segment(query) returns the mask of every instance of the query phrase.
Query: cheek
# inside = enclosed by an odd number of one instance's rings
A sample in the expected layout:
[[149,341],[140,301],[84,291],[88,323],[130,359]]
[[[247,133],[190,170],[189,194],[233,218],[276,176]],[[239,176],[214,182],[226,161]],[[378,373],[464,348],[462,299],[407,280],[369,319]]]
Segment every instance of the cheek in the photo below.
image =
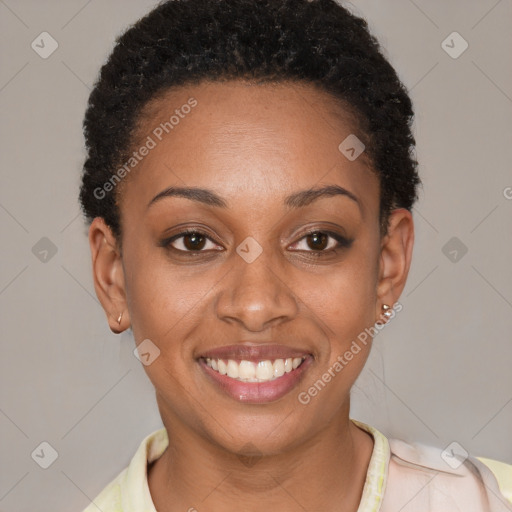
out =
[[144,366],[144,370],[155,387],[167,396],[172,395],[174,407],[185,407],[186,384],[192,377],[190,372],[191,364],[191,347],[187,340],[193,328],[201,325],[201,305],[212,285],[203,279],[191,280],[184,277],[185,271],[171,270],[170,265],[161,259],[153,258],[133,260],[133,269],[126,284],[127,292],[129,297],[131,325],[136,345],[148,339],[159,349],[158,356],[151,364]]
[[216,281],[216,272],[205,272],[194,266],[175,266],[170,263],[160,249],[145,253],[136,251],[126,263],[126,286],[132,329],[136,343],[149,337],[163,352],[171,348],[175,356],[181,350],[184,356],[186,347],[179,343],[190,333],[190,326],[199,326],[201,319],[201,310],[209,298]]
[[368,250],[355,252],[336,269],[332,269],[328,279],[321,279],[321,288],[311,282],[307,293],[315,310],[315,315],[320,319],[329,340],[321,369],[322,373],[329,369],[336,374],[343,373],[344,377],[337,380],[346,384],[353,383],[364,366],[370,350],[372,338],[371,329],[375,321],[375,307],[377,282],[375,253]]
[[[199,320],[207,302],[212,301],[221,284],[218,279],[225,271],[219,267],[186,265],[178,266],[171,264],[160,250],[144,251],[141,244],[126,244],[125,261],[125,281],[133,332],[137,341],[147,338],[166,339],[170,330],[179,329],[178,324],[187,324]],[[360,241],[360,248],[351,251],[342,263],[327,266],[320,272],[312,272],[296,267],[287,276],[290,281],[290,290],[305,307],[304,315],[309,310],[323,324],[326,333],[342,342],[355,335],[374,322],[374,308],[376,293],[375,253]]]
[[369,256],[371,252],[364,254],[354,252],[350,257],[338,265],[332,266],[323,276],[307,276],[303,281],[302,295],[307,298],[307,305],[315,310],[315,315],[321,319],[327,332],[333,337],[332,343],[342,346],[369,325],[373,325],[375,320],[374,316],[377,284],[375,270],[375,258]]

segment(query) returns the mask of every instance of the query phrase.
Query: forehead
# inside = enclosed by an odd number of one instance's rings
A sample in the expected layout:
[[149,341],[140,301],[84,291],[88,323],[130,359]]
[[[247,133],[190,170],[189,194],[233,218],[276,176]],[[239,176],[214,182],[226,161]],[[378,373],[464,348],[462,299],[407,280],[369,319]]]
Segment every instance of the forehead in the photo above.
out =
[[122,204],[149,203],[154,196],[169,186],[205,187],[215,191],[224,198],[230,207],[256,205],[278,201],[298,190],[327,183],[340,185],[358,196],[365,210],[375,210],[379,191],[378,180],[372,170],[369,159],[364,152],[352,162],[340,151],[339,146],[348,137],[364,138],[357,128],[357,119],[333,97],[311,85],[293,83],[263,84],[256,85],[237,81],[228,82],[204,83],[170,90],[147,106],[140,121],[135,151],[144,146],[149,148],[137,163],[129,178]]

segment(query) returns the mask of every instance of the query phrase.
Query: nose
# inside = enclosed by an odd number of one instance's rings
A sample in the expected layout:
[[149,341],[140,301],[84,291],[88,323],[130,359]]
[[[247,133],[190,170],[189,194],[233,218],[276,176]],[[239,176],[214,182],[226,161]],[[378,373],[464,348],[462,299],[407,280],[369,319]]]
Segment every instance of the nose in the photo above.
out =
[[272,265],[271,258],[266,255],[265,249],[256,260],[248,263],[237,254],[233,254],[233,266],[231,271],[226,275],[220,292],[216,301],[216,312],[218,317],[226,322],[242,324],[245,329],[254,332],[261,331],[272,325],[288,321],[296,316],[299,309],[297,301],[290,286],[286,281],[286,277],[278,265]]

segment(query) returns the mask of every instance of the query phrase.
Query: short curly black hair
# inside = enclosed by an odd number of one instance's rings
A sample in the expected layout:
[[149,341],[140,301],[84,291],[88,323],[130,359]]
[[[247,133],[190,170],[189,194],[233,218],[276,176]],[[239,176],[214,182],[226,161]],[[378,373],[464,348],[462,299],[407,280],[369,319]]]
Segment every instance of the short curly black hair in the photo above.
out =
[[83,169],[80,197],[82,211],[89,222],[96,217],[102,217],[120,243],[122,235],[117,195],[121,187],[112,187],[106,194],[104,185],[127,159],[135,142],[140,117],[149,103],[170,88],[209,81],[247,79],[262,82],[289,82],[313,84],[349,106],[362,130],[366,153],[380,182],[380,217],[381,235],[387,232],[389,213],[396,208],[411,209],[417,198],[417,186],[421,183],[414,154],[415,140],[411,130],[413,115],[412,103],[396,72],[381,52],[379,44],[368,28],[367,22],[333,0],[167,0],[160,3],[119,37],[91,92],[83,124],[87,154]]

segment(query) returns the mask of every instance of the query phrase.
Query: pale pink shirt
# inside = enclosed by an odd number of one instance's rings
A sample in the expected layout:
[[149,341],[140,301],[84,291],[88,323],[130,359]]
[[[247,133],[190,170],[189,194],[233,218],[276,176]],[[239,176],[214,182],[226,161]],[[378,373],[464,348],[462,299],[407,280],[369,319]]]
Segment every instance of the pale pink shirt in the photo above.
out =
[[[373,435],[374,445],[358,512],[512,512],[512,466],[487,459],[480,460],[470,456],[465,458],[456,454],[461,451],[456,449],[445,450],[418,443],[408,443],[395,439],[388,439],[375,428],[353,419],[354,424]],[[141,443],[130,463],[93,501],[83,512],[157,512],[150,494],[147,477],[147,465],[161,456],[169,443],[166,429],[162,428],[147,436]]]

